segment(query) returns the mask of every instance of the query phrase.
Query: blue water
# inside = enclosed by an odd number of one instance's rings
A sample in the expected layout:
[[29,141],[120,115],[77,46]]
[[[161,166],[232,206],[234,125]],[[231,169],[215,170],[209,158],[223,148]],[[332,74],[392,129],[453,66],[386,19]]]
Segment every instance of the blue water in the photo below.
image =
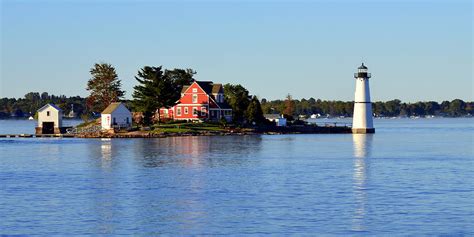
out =
[[[70,139],[47,138],[0,139],[0,234],[53,235],[103,234],[166,235],[268,234],[281,235],[301,234],[364,235],[474,235],[474,119],[396,119],[392,120],[375,120],[376,135],[357,135],[345,134],[249,136],[186,137],[155,139]],[[15,130],[30,134],[32,129],[25,121],[8,122],[0,121],[0,134],[14,124]]]

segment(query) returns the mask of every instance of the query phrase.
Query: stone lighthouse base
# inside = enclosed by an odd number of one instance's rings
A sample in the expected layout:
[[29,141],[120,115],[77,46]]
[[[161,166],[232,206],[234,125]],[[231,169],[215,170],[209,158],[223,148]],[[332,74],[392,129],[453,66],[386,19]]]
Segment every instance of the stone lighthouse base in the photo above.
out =
[[352,128],[352,133],[355,134],[360,134],[375,133],[375,129],[373,128]]

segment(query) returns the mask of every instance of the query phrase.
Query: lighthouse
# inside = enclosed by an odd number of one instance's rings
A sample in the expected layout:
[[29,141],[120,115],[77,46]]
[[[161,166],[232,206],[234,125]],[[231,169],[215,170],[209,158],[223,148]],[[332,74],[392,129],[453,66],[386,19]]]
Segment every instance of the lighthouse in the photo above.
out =
[[372,75],[368,72],[368,68],[363,64],[358,68],[358,72],[353,75],[356,79],[356,84],[354,104],[354,108],[352,129],[352,133],[374,133],[375,131],[373,125],[372,106],[370,98],[369,79]]

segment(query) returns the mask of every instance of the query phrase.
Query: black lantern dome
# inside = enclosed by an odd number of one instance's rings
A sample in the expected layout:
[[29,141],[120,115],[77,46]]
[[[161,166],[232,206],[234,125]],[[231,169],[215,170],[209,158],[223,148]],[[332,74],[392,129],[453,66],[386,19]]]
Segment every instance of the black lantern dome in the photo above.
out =
[[368,69],[364,64],[363,62],[362,65],[357,68],[359,69]]
[[358,67],[358,72],[354,74],[354,77],[357,78],[362,78],[367,79],[371,77],[371,75],[372,74],[368,73],[368,69],[364,64],[363,62],[362,65]]

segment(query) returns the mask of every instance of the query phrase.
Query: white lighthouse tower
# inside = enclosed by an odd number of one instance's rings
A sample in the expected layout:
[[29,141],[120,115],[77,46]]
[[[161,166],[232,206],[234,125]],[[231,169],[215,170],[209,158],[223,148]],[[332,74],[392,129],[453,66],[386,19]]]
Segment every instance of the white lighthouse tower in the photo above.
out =
[[352,133],[374,133],[375,131],[373,124],[372,106],[370,98],[369,79],[372,75],[368,72],[368,68],[363,64],[358,68],[358,72],[353,75],[356,79],[356,86],[355,93],[354,108],[352,129]]

